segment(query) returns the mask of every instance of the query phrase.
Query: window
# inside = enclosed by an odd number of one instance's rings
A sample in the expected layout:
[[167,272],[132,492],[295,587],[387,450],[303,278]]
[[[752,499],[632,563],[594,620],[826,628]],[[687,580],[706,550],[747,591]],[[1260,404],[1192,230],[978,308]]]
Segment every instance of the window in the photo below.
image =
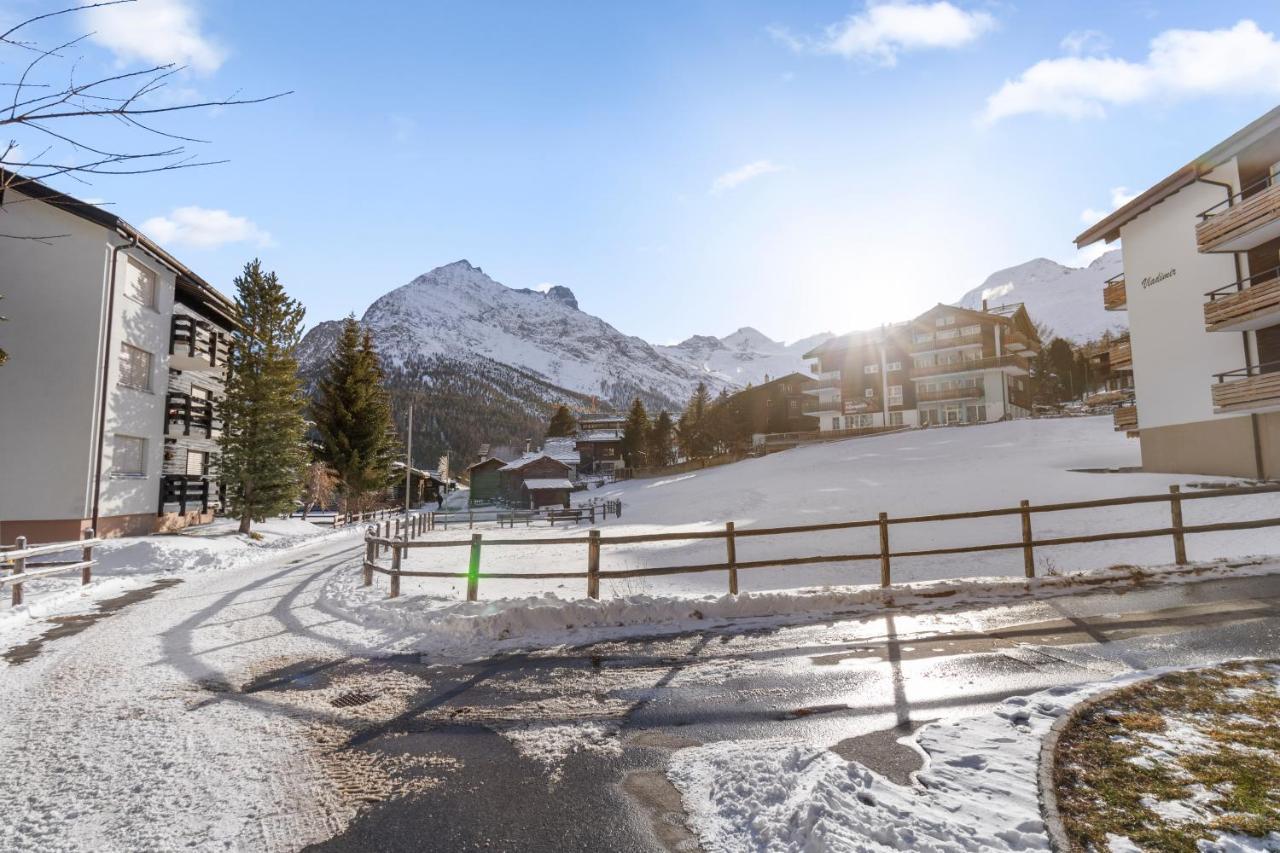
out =
[[980,325],[975,324],[963,327],[960,331],[960,334],[967,337],[972,336],[977,336],[981,334],[981,329]]
[[208,453],[203,451],[189,450],[187,452],[185,474],[192,476],[205,476],[208,472]]
[[900,385],[892,385],[888,387],[888,404],[892,406],[899,406],[903,404],[903,387]]
[[935,326],[940,327],[954,325],[955,321],[955,317],[951,315],[935,317]]
[[915,344],[923,344],[932,342],[934,339],[934,334],[930,332],[921,332],[919,333],[915,333],[913,339]]
[[868,387],[864,389],[864,397],[868,399],[875,397],[875,389],[872,387]]
[[156,273],[130,257],[126,267],[125,293],[128,297],[139,303],[151,308],[156,308],[156,286],[157,278]]
[[900,426],[904,424],[903,416],[903,412],[899,411],[889,412],[889,418],[888,422],[890,426]]
[[113,439],[112,468],[112,476],[126,476],[133,477],[146,476],[146,439],[142,438],[116,434]]
[[869,414],[861,414],[849,419],[851,427],[861,429],[869,428],[873,426],[873,416]]
[[118,383],[123,386],[145,391],[151,391],[152,357],[151,353],[126,343],[121,343]]
[[948,329],[938,332],[936,336],[938,340],[947,340],[957,338],[960,334],[958,330],[952,329]]
[[902,371],[902,363],[899,361],[895,361],[891,362],[888,362],[886,366],[886,372],[898,371]]
[[791,414],[795,414],[799,412],[799,401],[793,399],[788,401],[788,409]]
[[831,430],[840,430],[840,417],[833,417],[831,420]]
[[864,365],[864,374],[870,375],[871,374],[875,374],[879,372],[879,365],[875,363]]

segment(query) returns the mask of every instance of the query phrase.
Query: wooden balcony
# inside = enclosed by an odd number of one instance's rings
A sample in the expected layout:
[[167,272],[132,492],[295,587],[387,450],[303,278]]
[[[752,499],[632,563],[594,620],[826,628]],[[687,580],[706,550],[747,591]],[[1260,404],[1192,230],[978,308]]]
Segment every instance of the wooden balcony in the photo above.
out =
[[1205,325],[1206,331],[1235,331],[1254,330],[1280,324],[1280,267],[1236,282],[1206,294],[1208,300],[1204,306]]
[[1110,279],[1105,282],[1103,295],[1104,309],[1110,311],[1127,310],[1127,301],[1124,276],[1121,274]]
[[985,341],[983,335],[980,331],[978,334],[960,335],[948,338],[937,338],[929,341],[913,342],[910,351],[916,354],[981,344]]
[[1126,340],[1113,344],[1108,353],[1108,359],[1109,367],[1112,372],[1133,371],[1131,343]]
[[1113,422],[1115,431],[1135,432],[1138,428],[1138,411],[1136,406],[1129,405],[1117,408],[1113,414]]
[[213,401],[194,397],[183,392],[169,392],[166,396],[166,414],[164,432],[167,435],[173,434],[179,426],[183,436],[191,436],[194,429],[196,434],[211,438],[222,429],[222,424]]
[[1236,252],[1247,251],[1280,236],[1280,185],[1273,185],[1273,179],[1269,177],[1252,185],[1200,214],[1200,221],[1196,226],[1196,237],[1199,252]]
[[230,339],[229,334],[210,323],[191,315],[175,313],[171,319],[170,364],[174,369],[199,371],[220,370],[227,364]]
[[980,399],[984,397],[984,387],[962,387],[943,390],[929,391],[917,390],[916,395],[917,403],[937,402],[942,401]]
[[1008,369],[1018,373],[1029,373],[1029,360],[1021,355],[1006,355],[980,359],[960,360],[912,368],[909,376],[913,380],[941,375],[956,374],[994,369]]
[[842,403],[838,395],[833,399],[822,400],[818,399],[811,399],[802,401],[801,406],[801,414],[807,415],[824,414],[822,413],[840,414],[842,410]]
[[209,477],[197,475],[168,474],[161,477],[159,505],[157,515],[163,515],[168,505],[177,504],[178,512],[185,515],[189,509],[194,510],[198,508],[201,513],[209,512],[211,497],[215,497],[222,503],[221,488],[213,485]]
[[1271,362],[1215,375],[1218,382],[1212,386],[1212,398],[1216,413],[1225,413],[1274,408],[1280,408],[1280,362]]

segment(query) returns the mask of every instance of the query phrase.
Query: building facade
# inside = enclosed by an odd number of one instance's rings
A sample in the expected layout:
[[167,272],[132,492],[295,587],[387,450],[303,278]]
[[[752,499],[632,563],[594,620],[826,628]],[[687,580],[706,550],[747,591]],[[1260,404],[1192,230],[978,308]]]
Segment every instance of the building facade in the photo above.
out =
[[101,535],[138,534],[210,520],[220,498],[213,455],[220,426],[217,412],[234,309],[232,302],[123,219],[44,186],[11,178],[2,212],[5,233],[15,237],[57,235],[48,239],[0,240],[0,268],[6,311],[5,346],[11,357],[0,373],[0,542],[22,535],[34,542],[76,538],[91,526]]
[[810,377],[797,372],[744,389],[733,394],[730,399],[746,422],[745,427],[748,432],[770,434],[813,431],[818,428],[818,418],[805,410],[814,398],[805,392],[811,383]]
[[978,423],[1031,416],[1030,361],[1041,347],[1037,332],[1021,303],[978,311],[940,304],[908,322],[830,339],[805,355],[816,360],[811,366],[814,382],[806,392],[816,398],[806,410],[818,417],[821,431],[843,431],[884,427]]
[[[1124,275],[1104,291],[1104,304],[1127,307],[1130,329],[1127,352],[1120,353],[1120,364],[1131,363],[1136,406],[1116,426],[1138,435],[1144,470],[1265,478],[1280,475],[1280,183],[1280,112],[1277,108],[1219,144],[1076,237],[1077,246],[1120,240],[1124,251]],[[1111,366],[1117,367],[1117,353],[1112,351]]]
[[582,414],[577,417],[577,431],[574,437],[574,445],[579,455],[577,470],[580,474],[589,475],[613,473],[623,468],[622,443],[626,418],[620,415]]

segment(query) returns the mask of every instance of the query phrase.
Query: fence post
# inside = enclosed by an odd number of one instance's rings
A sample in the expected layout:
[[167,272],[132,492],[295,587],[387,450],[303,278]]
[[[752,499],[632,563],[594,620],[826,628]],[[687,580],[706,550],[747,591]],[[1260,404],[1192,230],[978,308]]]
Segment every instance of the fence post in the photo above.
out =
[[372,585],[373,573],[371,566],[376,561],[376,546],[371,537],[377,534],[372,527],[366,529],[366,539],[365,562],[363,568],[363,585],[367,587]]
[[599,599],[600,540],[600,531],[592,528],[589,532],[588,549],[588,596],[592,599]]
[[403,546],[401,542],[394,539],[391,545],[392,555],[390,589],[389,598],[395,598],[400,596],[400,573],[402,557],[402,550]]
[[474,601],[478,600],[478,584],[481,553],[481,544],[482,534],[477,533],[472,535],[471,542],[467,584],[467,601]]
[[733,521],[727,521],[726,526],[726,553],[729,570],[729,593],[736,596],[739,592],[738,585],[738,577],[736,559],[735,527]]
[[881,512],[878,517],[880,546],[881,572],[881,587],[889,587],[891,582],[889,528],[888,517],[887,513]]
[[401,538],[401,519],[397,517],[394,524],[394,538]]
[[[12,590],[12,605],[17,606],[23,604],[23,594],[22,583],[14,583]],[[17,558],[13,563],[15,575],[20,575],[24,573],[26,560],[25,558]],[[27,538],[24,536],[15,537],[15,548],[20,551],[27,548]]]
[[474,524],[474,511],[469,509],[468,514],[468,529],[472,529]]
[[1182,506],[1180,494],[1180,486],[1172,484],[1169,488],[1172,498],[1170,502],[1173,533],[1173,541],[1176,565],[1184,565],[1188,562],[1186,552],[1183,526]]
[[1020,501],[1021,526],[1023,547],[1024,567],[1025,578],[1035,578],[1035,569],[1031,517],[1028,500],[1024,499]]
[[[82,585],[86,585],[90,583],[92,579],[91,565],[87,565],[92,562],[92,546],[85,546],[82,550],[82,562],[87,563],[82,567],[81,576]],[[83,533],[83,539],[90,540],[95,537],[95,531],[91,528],[86,528]]]

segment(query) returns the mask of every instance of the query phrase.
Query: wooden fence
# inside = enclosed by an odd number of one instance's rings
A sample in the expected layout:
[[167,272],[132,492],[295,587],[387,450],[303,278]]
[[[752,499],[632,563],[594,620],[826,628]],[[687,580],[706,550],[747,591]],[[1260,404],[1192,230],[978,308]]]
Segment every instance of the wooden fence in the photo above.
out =
[[[370,522],[380,522],[398,514],[403,516],[404,512],[403,508],[391,507],[361,513],[345,512],[334,512],[332,519],[332,524],[335,529],[355,524],[362,524]],[[310,511],[307,517],[303,517],[298,510],[287,517],[296,517],[319,524],[326,514],[322,512]]]
[[[595,529],[578,538],[544,538],[486,539],[478,532],[466,540],[417,540],[370,528],[366,536],[366,553],[363,565],[363,584],[371,586],[373,572],[390,576],[390,598],[399,596],[401,577],[466,578],[468,601],[476,601],[480,578],[532,580],[585,579],[588,597],[598,599],[600,578],[619,579],[710,572],[727,572],[729,594],[738,594],[738,573],[743,570],[832,563],[879,562],[881,587],[890,587],[892,559],[938,556],[1021,549],[1026,578],[1035,578],[1035,549],[1063,545],[1170,536],[1176,565],[1187,564],[1185,537],[1191,534],[1280,527],[1280,517],[1243,521],[1188,525],[1183,522],[1182,505],[1185,501],[1280,492],[1279,485],[1182,492],[1178,486],[1170,486],[1169,493],[1035,505],[1023,499],[1018,507],[892,518],[883,511],[874,519],[768,528],[735,529],[734,521],[726,522],[723,530],[608,536]],[[1035,539],[1032,519],[1036,514],[1131,505],[1166,502],[1170,508],[1170,525],[1160,528]],[[746,561],[737,560],[736,543],[738,539],[877,527],[880,547],[872,553],[827,554]],[[988,544],[894,551],[891,546],[891,528],[896,526],[998,517],[1019,516],[1022,534],[1018,540]],[[721,539],[725,542],[725,562],[705,564],[602,571],[599,558],[604,545]],[[586,546],[585,571],[479,573],[483,546]],[[421,548],[458,548],[470,548],[467,572],[406,570],[402,568],[406,551]],[[390,566],[378,563],[379,552],[391,550]]]
[[611,516],[620,517],[622,512],[622,500],[603,500],[566,509],[559,507],[547,507],[536,510],[497,507],[456,511],[434,511],[427,513],[427,530],[447,529],[451,526],[472,529],[478,524],[492,523],[499,527],[513,527],[518,524],[529,526],[536,522],[544,522],[551,526],[561,523],[574,523],[587,522],[594,525],[599,520],[606,520]]
[[[26,537],[17,537],[13,545],[0,546],[0,568],[10,566],[13,573],[7,576],[0,575],[0,589],[7,585],[12,588],[12,605],[17,606],[23,604],[23,587],[25,582],[50,575],[77,570],[81,571],[81,582],[83,586],[91,582],[92,567],[96,564],[91,550],[103,541],[95,537],[93,529],[85,529],[82,540],[51,543],[28,547]],[[30,562],[31,558],[57,554],[77,548],[81,549],[81,560]]]

